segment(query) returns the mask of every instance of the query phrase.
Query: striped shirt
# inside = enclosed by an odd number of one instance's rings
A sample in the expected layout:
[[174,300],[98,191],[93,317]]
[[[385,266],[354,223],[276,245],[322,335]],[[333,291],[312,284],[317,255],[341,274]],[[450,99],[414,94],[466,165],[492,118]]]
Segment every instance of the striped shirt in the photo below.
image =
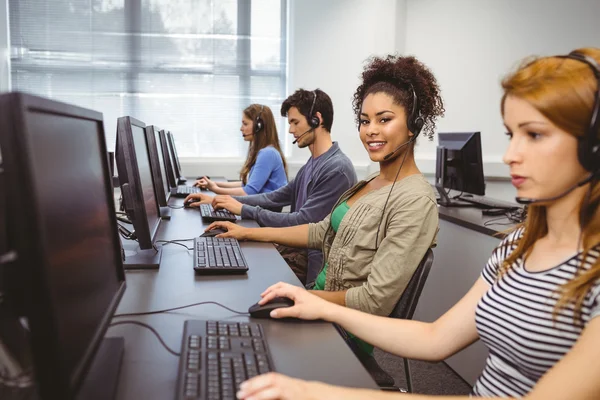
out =
[[[590,320],[600,314],[600,280],[593,286],[586,297],[581,310],[583,326],[573,324],[573,308],[563,309],[554,321],[552,314],[558,298],[557,291],[562,285],[573,278],[578,265],[581,265],[582,254],[577,254],[551,269],[539,272],[529,272],[525,270],[522,258],[517,259],[511,269],[497,282],[496,277],[502,263],[516,247],[518,240],[522,237],[523,230],[519,229],[508,236],[494,251],[483,271],[481,276],[491,286],[483,296],[476,307],[476,324],[479,336],[489,349],[489,353],[484,370],[473,388],[473,395],[485,397],[523,397],[532,389],[538,380],[562,358],[573,346]],[[589,269],[600,255],[599,251],[590,251],[583,268]]]

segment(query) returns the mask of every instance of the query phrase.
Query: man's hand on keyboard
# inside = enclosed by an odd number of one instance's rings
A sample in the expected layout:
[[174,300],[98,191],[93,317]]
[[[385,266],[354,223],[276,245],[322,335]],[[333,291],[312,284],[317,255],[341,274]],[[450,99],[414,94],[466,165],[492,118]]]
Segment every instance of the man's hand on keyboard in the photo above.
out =
[[184,204],[188,203],[189,201],[191,207],[199,207],[201,203],[202,204],[208,204],[212,203],[213,199],[213,197],[206,194],[200,193],[194,193],[196,194],[191,194],[187,196],[184,200]]
[[236,215],[241,215],[242,209],[243,204],[228,195],[218,195],[213,199],[212,204],[214,209],[225,209]]
[[216,228],[227,230],[227,232],[220,234],[215,237],[219,238],[233,238],[239,240],[246,240],[248,228],[243,227],[231,222],[223,221],[216,221],[211,224],[205,231],[209,231]]

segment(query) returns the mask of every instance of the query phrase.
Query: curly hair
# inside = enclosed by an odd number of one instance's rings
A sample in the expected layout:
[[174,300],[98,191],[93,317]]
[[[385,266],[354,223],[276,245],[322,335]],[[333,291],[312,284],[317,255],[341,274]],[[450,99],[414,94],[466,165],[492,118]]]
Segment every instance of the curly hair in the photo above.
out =
[[411,86],[413,87],[417,97],[417,114],[423,118],[424,124],[421,133],[432,141],[436,124],[435,120],[439,117],[443,116],[445,111],[438,84],[432,72],[422,63],[414,57],[405,57],[394,55],[389,55],[385,58],[373,57],[367,60],[367,64],[362,74],[362,82],[355,91],[353,101],[353,109],[358,126],[363,102],[369,94],[384,92],[392,97],[395,103],[404,107],[408,118],[413,108],[413,97]]

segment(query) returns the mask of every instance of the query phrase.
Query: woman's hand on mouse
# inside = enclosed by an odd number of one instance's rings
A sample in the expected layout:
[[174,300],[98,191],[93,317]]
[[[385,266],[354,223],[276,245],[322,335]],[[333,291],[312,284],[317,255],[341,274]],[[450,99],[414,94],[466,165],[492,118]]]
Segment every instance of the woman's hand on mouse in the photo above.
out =
[[195,182],[194,186],[201,187],[199,188],[206,189],[211,190],[211,191],[217,187],[218,187],[218,185],[207,177],[203,177]]
[[225,230],[227,230],[227,232],[220,234],[215,237],[219,238],[233,238],[239,240],[246,240],[248,228],[243,227],[231,222],[225,221],[216,221],[211,224],[205,231],[209,231],[218,228]]
[[287,283],[280,282],[269,287],[261,294],[262,299],[257,303],[261,305],[265,304],[277,297],[286,297],[294,301],[294,305],[290,307],[280,308],[272,311],[270,315],[274,318],[281,318],[290,317],[303,319],[307,320],[324,319],[328,309],[336,305],[312,294],[302,287],[294,286]]
[[184,204],[187,204],[192,207],[199,207],[200,204],[208,204],[212,203],[213,199],[213,197],[205,194],[199,193],[194,193],[196,194],[191,194],[187,196],[184,200]]

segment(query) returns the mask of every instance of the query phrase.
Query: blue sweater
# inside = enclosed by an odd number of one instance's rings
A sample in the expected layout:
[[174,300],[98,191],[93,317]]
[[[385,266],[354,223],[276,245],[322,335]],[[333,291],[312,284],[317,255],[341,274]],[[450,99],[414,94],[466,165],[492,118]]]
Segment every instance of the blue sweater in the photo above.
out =
[[287,184],[287,178],[280,153],[271,145],[259,150],[255,163],[250,170],[247,183],[243,188],[247,195],[272,192]]

